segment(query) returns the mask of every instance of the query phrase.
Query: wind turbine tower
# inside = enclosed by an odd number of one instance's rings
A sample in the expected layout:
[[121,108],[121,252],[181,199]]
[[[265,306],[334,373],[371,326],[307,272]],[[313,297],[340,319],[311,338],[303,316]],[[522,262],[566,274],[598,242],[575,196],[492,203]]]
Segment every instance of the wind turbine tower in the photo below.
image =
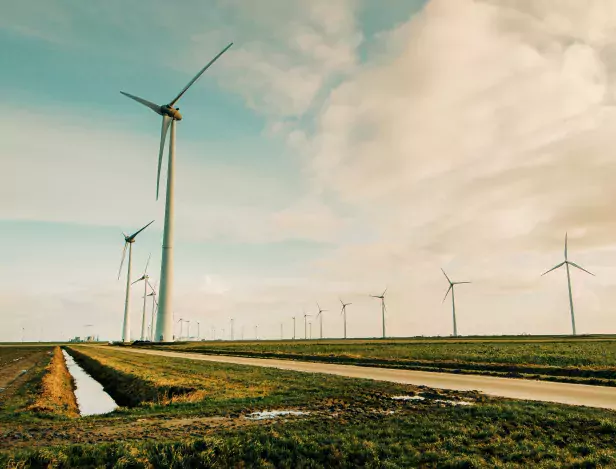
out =
[[460,282],[452,282],[447,275],[441,267],[441,269],[446,278],[449,283],[449,287],[444,298],[443,299],[443,303],[447,297],[450,290],[452,294],[452,303],[453,325],[453,333],[454,337],[458,337],[457,329],[457,325],[455,307],[455,291],[454,286],[460,284],[468,284],[472,283],[468,281]]
[[385,296],[387,289],[388,288],[386,288],[381,295],[371,295],[372,297],[377,298],[381,300],[382,318],[382,338],[386,338],[385,319],[385,312],[386,308],[385,303]]
[[142,318],[141,333],[140,340],[142,341],[146,340],[146,311],[147,295],[148,281],[149,277],[147,271],[149,265],[151,254],[148,258],[144,271],[144,274],[138,279],[131,284],[131,285],[136,283],[140,281],[144,281],[144,288],[143,305]]
[[308,314],[304,311],[303,318],[304,316],[305,328],[305,339],[309,338],[308,337],[307,332],[308,332],[307,321],[307,317],[308,317],[312,316]]
[[198,73],[170,103],[161,106],[134,95],[122,92],[122,94],[149,108],[162,117],[161,138],[159,152],[156,198],[158,199],[162,161],[167,131],[171,128],[170,136],[165,213],[165,220],[162,253],[159,299],[159,306],[156,324],[156,332],[155,337],[156,341],[172,341],[173,337],[172,295],[173,291],[173,253],[174,231],[174,181],[176,122],[182,120],[182,116],[175,105],[185,93],[217,59],[231,47],[232,43],[227,46],[206,65]]
[[118,280],[120,277],[122,268],[126,253],[127,245],[129,253],[128,259],[126,291],[124,316],[123,323],[123,330],[122,334],[123,342],[130,342],[130,316],[129,312],[130,308],[130,296],[131,278],[132,256],[132,246],[135,241],[136,236],[154,222],[153,219],[152,221],[136,232],[131,235],[123,234],[125,241],[118,276]]
[[292,317],[293,321],[293,340],[297,339],[296,338],[296,317],[294,316]]
[[152,291],[146,296],[151,296],[152,298],[152,310],[151,314],[150,331],[150,341],[152,342],[154,338],[154,326],[155,314],[156,308],[158,305],[156,298],[156,289],[151,286],[148,281],[148,283],[149,284]]
[[572,327],[572,332],[575,337],[576,333],[576,328],[573,303],[572,296],[570,273],[569,265],[577,268],[591,275],[595,276],[595,275],[573,262],[568,260],[567,233],[565,237],[565,241],[564,256],[565,260],[551,269],[543,273],[542,276],[565,265],[567,274],[568,288],[570,308],[571,319]]
[[344,303],[340,298],[341,306],[342,304],[341,313],[343,315],[344,325],[344,339],[348,338],[347,337],[347,322],[346,311],[346,307],[352,304],[353,303]]
[[323,336],[323,320],[322,322],[323,317],[322,313],[328,311],[326,310],[322,310],[317,302],[318,311],[317,318],[320,318],[320,337],[322,340]]

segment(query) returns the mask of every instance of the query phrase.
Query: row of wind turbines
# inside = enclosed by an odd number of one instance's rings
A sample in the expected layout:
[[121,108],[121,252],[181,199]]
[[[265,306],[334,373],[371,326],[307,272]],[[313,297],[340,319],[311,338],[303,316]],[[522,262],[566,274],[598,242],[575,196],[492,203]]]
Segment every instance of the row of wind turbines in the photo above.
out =
[[[158,300],[156,289],[150,284],[147,272],[148,262],[141,278],[131,282],[132,255],[132,247],[138,234],[151,225],[152,221],[131,235],[124,234],[124,247],[120,266],[119,279],[128,247],[128,265],[122,334],[123,342],[130,342],[130,285],[144,280],[144,298],[140,339],[161,342],[169,342],[174,340],[173,329],[173,260],[174,226],[175,151],[176,123],[184,118],[176,105],[186,92],[214,62],[218,60],[234,43],[230,43],[201,69],[169,104],[159,105],[142,98],[122,91],[123,95],[147,107],[162,117],[161,137],[159,150],[156,192],[156,201],[159,197],[161,169],[167,134],[170,130],[164,229]],[[568,260],[567,247],[567,235],[565,235],[564,261],[547,271],[544,275],[563,266],[566,267],[572,328],[573,335],[576,335],[575,318],[571,288],[570,265],[592,275],[592,273],[573,262]],[[444,276],[449,284],[443,303],[451,290],[453,326],[453,335],[458,336],[455,306],[455,286],[472,282],[452,282],[443,269]],[[385,299],[386,290],[380,295],[370,295],[381,300],[382,330],[382,337],[386,338],[385,314],[386,310]],[[148,296],[152,296],[152,316],[148,334],[146,332],[146,301]],[[346,339],[346,308],[351,303],[344,303],[341,299],[342,307],[341,313],[344,317],[344,335]],[[322,315],[325,311],[318,306],[317,318],[320,318],[320,330],[322,338]],[[304,313],[305,335],[307,339],[306,328],[308,315]],[[153,320],[156,310],[156,321]],[[294,325],[295,332],[295,317],[293,317]]]

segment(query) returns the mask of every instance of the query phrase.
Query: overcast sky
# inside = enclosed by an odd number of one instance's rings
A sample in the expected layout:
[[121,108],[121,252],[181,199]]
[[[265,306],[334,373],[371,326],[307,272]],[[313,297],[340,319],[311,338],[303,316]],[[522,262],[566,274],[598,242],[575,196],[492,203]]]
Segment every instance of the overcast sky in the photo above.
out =
[[[22,340],[51,340],[93,332],[108,340],[121,338],[125,277],[117,281],[124,231],[133,231],[153,219],[157,220],[134,244],[133,271],[136,279],[151,252],[151,277],[158,280],[165,199],[154,200],[160,117],[119,94],[120,89],[162,104],[169,101],[211,57],[232,40],[235,44],[182,99],[177,145],[175,293],[174,316],[201,323],[201,336],[229,334],[229,318],[235,318],[235,336],[253,337],[256,323],[263,339],[291,335],[293,316],[297,316],[297,336],[304,336],[302,311],[315,315],[317,300],[324,309],[324,335],[336,338],[343,334],[339,298],[354,303],[347,309],[350,336],[380,336],[380,306],[370,295],[387,289],[387,335],[449,335],[452,331],[450,300],[441,303],[448,285],[439,268],[444,268],[453,280],[473,281],[455,289],[459,334],[567,333],[571,332],[565,270],[540,274],[563,260],[564,234],[569,233],[569,258],[597,275],[571,271],[578,333],[613,333],[616,329],[616,153],[616,3],[612,0],[393,0],[384,5],[366,0],[159,1],[0,0],[0,141],[0,341]],[[142,287],[132,292],[132,337],[139,333]]]

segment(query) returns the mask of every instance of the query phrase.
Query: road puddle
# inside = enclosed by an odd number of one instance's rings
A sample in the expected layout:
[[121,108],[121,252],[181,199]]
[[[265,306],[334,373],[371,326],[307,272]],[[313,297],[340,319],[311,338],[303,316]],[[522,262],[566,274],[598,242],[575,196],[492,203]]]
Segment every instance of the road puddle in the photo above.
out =
[[104,391],[103,386],[83,370],[65,350],[63,350],[64,357],[67,365],[68,370],[73,377],[76,385],[75,394],[79,410],[81,416],[97,415],[111,412],[118,407],[114,400]]
[[306,412],[287,410],[276,410],[272,411],[268,411],[254,412],[244,417],[250,420],[255,420],[274,419],[281,416],[288,416],[286,415],[297,416],[308,415],[310,412]]
[[415,395],[411,396],[405,395],[399,396],[393,396],[390,398],[394,400],[415,401],[424,401],[444,403],[451,405],[458,406],[467,406],[474,405],[474,403],[469,401],[461,401],[441,399],[429,399],[423,396]]

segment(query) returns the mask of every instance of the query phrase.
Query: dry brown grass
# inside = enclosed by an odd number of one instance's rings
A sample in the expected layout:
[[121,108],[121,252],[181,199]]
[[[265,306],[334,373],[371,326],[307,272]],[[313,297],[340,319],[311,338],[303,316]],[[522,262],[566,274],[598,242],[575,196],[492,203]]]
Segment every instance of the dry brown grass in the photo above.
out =
[[74,381],[68,370],[60,347],[56,346],[53,352],[53,358],[47,367],[41,383],[41,390],[34,403],[30,406],[28,410],[39,413],[62,415],[68,417],[78,417],[79,413],[76,398],[74,392]]

